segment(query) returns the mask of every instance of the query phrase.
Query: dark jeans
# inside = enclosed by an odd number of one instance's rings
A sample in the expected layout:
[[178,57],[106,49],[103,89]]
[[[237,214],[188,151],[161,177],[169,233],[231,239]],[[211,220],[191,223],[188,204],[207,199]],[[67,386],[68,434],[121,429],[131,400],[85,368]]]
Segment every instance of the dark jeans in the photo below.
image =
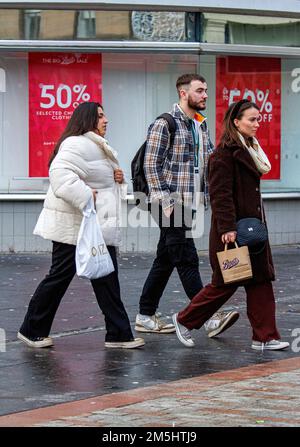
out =
[[180,279],[187,296],[191,299],[201,290],[203,286],[199,271],[199,260],[193,238],[186,238],[186,232],[190,229],[186,226],[178,227],[173,227],[173,221],[171,216],[169,226],[161,227],[161,214],[159,221],[160,231],[160,238],[158,243],[156,257],[144,285],[139,305],[141,314],[148,315],[154,315],[159,305],[159,302],[169,279],[174,269],[177,269]]
[[[75,257],[76,246],[57,242],[53,242],[52,263],[49,273],[39,285],[36,290],[31,300],[23,323],[19,331],[27,337],[31,338],[48,336],[58,307],[66,291],[76,272]],[[97,279],[91,281],[98,304],[104,315],[107,333],[106,333],[105,341],[128,341],[134,339],[131,329],[129,320],[120,295],[120,287],[118,277],[118,270],[115,246],[107,246],[115,268],[115,271],[105,277]]]

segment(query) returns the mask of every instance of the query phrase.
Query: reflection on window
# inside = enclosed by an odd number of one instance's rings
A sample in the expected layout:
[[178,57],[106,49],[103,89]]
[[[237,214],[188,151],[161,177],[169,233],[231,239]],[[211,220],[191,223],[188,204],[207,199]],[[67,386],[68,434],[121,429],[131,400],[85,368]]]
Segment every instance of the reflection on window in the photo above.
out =
[[293,18],[207,13],[198,12],[134,11],[110,11],[40,10],[12,10],[0,9],[0,39],[29,40],[106,40],[167,41],[180,41],[260,45],[293,46],[300,46],[300,20]]
[[248,16],[208,13],[203,14],[204,19],[203,42],[216,43],[245,44],[255,45],[300,46],[300,20],[280,17],[268,17]]
[[134,11],[132,14],[131,24],[132,24],[133,37],[138,40],[159,41],[181,41],[185,40],[185,13],[167,12],[154,12]]
[[0,68],[0,93],[2,93],[6,92],[6,73],[4,69],[2,68]]
[[96,11],[96,26],[97,40],[129,40],[131,39],[130,12],[126,11]]
[[23,37],[20,34],[20,14],[19,10],[15,10],[11,9],[7,10],[1,10],[0,8],[0,39],[19,39]]
[[26,40],[32,40],[39,39],[41,18],[41,11],[39,10],[24,10],[23,17],[23,38]]
[[92,39],[99,40],[128,40],[173,41],[198,40],[199,31],[198,29],[200,13],[166,12],[122,11],[85,11],[41,10],[16,10],[12,11],[0,10],[0,39],[48,40],[71,40],[76,39],[88,40]]
[[42,11],[41,29],[40,38],[42,40],[71,40],[74,38],[75,28],[74,30],[75,16],[76,12],[72,11],[60,11],[59,13],[56,11]]
[[80,39],[91,39],[96,37],[96,16],[94,11],[80,11],[76,13],[76,15],[75,36],[73,37]]
[[300,22],[290,23],[284,23],[264,25],[245,24],[230,22],[228,22],[228,43],[230,43],[264,45],[275,45],[280,41],[280,45],[289,46],[300,46]]

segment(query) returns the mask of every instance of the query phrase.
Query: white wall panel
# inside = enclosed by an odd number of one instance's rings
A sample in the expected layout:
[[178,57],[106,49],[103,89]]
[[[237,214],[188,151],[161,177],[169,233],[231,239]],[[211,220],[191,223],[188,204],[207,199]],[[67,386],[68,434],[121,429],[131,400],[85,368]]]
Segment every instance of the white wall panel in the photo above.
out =
[[0,168],[1,172],[0,189],[8,190],[10,189],[12,177],[17,176],[23,176],[27,175],[28,156],[28,95],[27,68],[27,57],[23,55],[8,55],[0,58],[0,66],[5,69],[6,75],[6,92],[0,94],[0,104],[2,116],[0,121],[1,129],[0,149],[1,153],[1,164]]
[[198,57],[194,56],[187,57],[183,56],[149,55],[150,56],[138,55],[103,54],[103,103],[109,122],[107,137],[111,144],[118,152],[121,165],[124,169],[127,179],[130,180],[130,162],[136,152],[145,139],[148,127],[155,117],[164,112],[170,111],[173,104],[178,99],[175,84],[179,75],[188,72],[197,72],[198,64]]

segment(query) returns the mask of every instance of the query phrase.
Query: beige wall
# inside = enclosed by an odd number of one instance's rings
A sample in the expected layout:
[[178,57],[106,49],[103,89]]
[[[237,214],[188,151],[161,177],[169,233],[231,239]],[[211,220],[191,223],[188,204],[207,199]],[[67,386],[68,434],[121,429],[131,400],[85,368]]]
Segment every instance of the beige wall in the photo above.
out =
[[55,40],[60,39],[73,39],[74,35],[74,31],[75,11],[41,11],[41,30],[40,39],[53,39]]
[[116,39],[129,38],[131,34],[130,17],[130,12],[119,12],[104,11],[100,12],[96,12],[96,33],[98,39],[104,39],[111,38]]
[[[74,31],[76,12],[72,11],[41,11],[40,35],[40,39],[69,40],[74,38]],[[128,39],[131,35],[130,12],[99,11],[95,13],[96,17],[96,38],[100,40],[105,39]],[[18,10],[0,10],[0,39],[17,39],[21,38],[19,29],[20,23]]]
[[0,39],[19,39],[19,11],[17,10],[0,10]]

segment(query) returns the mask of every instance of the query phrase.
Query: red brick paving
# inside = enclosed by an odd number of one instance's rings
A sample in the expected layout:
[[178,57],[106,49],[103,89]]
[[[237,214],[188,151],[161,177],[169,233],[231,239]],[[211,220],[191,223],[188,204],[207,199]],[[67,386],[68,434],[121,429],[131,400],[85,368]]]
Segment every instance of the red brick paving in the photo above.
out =
[[300,426],[300,357],[271,362],[167,383],[154,386],[100,396],[8,415],[0,417],[0,426],[14,427],[31,426],[154,426],[236,426],[253,425],[257,424],[269,426]]

